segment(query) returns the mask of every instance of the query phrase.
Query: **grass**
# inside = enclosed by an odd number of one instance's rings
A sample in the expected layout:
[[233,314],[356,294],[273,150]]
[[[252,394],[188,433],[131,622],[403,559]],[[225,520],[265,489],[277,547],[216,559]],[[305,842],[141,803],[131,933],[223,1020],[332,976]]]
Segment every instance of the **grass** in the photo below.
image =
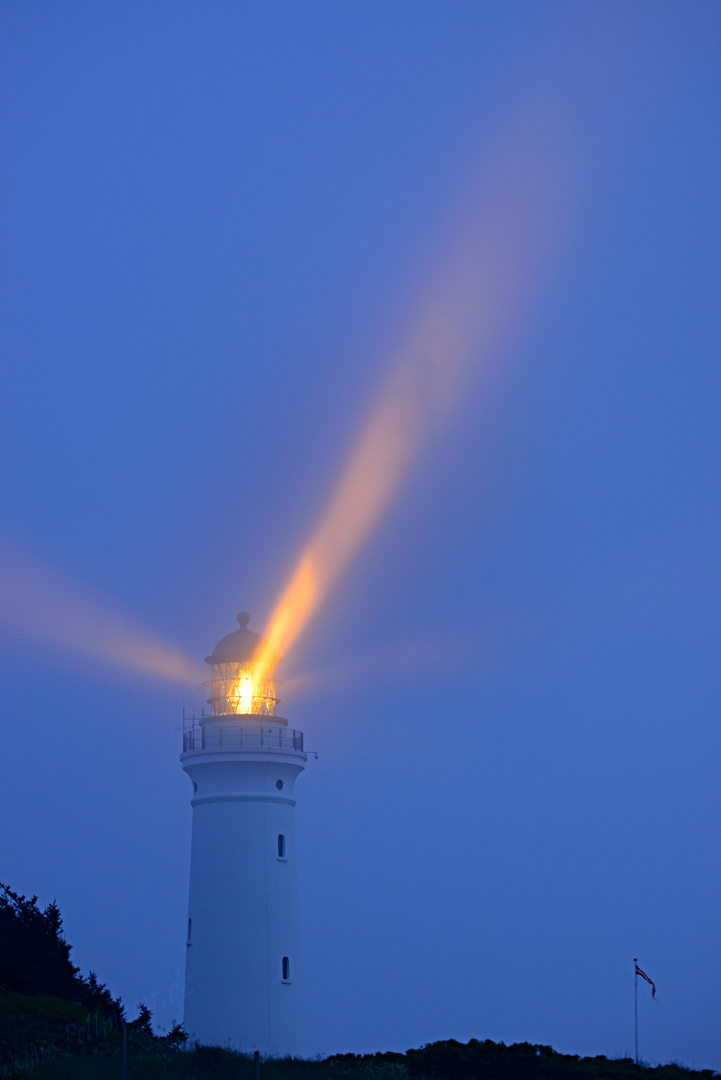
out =
[[[702,1080],[719,1075],[709,1070],[693,1071],[678,1065],[638,1066],[630,1059],[584,1058],[556,1053],[551,1047],[472,1040],[465,1045],[450,1039],[401,1054],[337,1055],[318,1060],[270,1059],[261,1063],[261,1080]],[[61,998],[14,994],[0,989],[0,1079],[22,1075],[36,1080],[121,1080],[122,1030],[115,1023]],[[127,1080],[254,1080],[254,1060],[229,1050],[209,1047],[182,1048],[152,1034],[149,1029],[127,1027]]]

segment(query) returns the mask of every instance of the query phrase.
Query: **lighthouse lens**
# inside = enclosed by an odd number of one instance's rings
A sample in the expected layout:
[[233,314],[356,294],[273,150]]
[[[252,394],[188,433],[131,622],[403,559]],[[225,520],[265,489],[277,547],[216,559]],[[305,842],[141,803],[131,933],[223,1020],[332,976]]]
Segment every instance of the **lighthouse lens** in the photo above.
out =
[[211,702],[213,715],[240,715],[257,714],[274,716],[277,702],[273,669],[260,669],[247,664],[237,663],[222,663],[213,665],[211,679]]

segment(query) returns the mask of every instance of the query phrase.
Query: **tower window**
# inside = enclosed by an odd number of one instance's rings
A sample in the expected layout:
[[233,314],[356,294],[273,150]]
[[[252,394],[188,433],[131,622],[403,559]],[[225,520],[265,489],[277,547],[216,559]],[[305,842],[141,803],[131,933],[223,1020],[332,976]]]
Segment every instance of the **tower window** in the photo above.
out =
[[192,919],[188,917],[187,935],[187,939],[186,944],[189,945],[191,944],[192,924]]
[[276,782],[276,787],[278,790],[282,790],[283,786],[283,781],[279,778]]
[[286,982],[290,982],[290,972],[289,959],[286,955],[282,959],[282,981]]
[[285,837],[283,834],[279,834],[277,838],[277,851],[279,859],[286,859],[286,846]]

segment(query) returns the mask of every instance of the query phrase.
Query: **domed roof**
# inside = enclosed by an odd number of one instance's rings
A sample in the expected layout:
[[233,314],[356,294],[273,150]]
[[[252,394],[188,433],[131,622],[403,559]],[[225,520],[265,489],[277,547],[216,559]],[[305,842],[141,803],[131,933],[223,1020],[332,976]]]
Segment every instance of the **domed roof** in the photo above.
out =
[[[205,658],[205,662],[210,665],[222,663],[235,663],[252,661],[262,646],[267,644],[264,638],[248,629],[250,617],[247,613],[241,612],[237,617],[239,629],[223,637],[214,648],[210,656]],[[269,662],[272,666],[282,661],[271,649],[268,655]]]

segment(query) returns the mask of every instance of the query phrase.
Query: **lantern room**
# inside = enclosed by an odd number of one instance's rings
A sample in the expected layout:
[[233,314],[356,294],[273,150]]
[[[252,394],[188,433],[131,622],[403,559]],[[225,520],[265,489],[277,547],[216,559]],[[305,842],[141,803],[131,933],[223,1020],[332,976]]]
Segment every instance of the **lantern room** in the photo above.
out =
[[208,702],[213,716],[251,715],[275,716],[277,702],[276,689],[280,684],[275,677],[275,668],[281,659],[269,647],[264,638],[248,629],[250,616],[242,611],[236,618],[240,628],[221,639],[205,662],[211,666],[211,697]]

